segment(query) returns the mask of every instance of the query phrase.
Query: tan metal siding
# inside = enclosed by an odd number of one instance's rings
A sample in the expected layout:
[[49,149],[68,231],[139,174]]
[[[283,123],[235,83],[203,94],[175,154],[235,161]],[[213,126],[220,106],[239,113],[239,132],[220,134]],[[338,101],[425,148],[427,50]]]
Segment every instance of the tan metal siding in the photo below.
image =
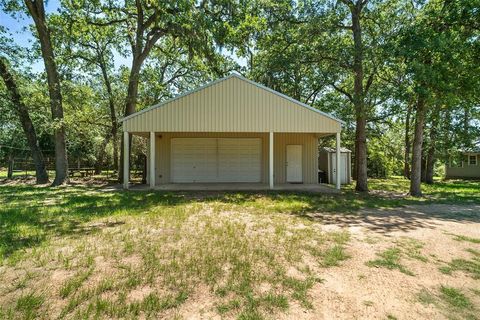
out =
[[[318,183],[318,140],[316,136],[312,134],[294,133],[280,133],[274,135],[274,175],[275,183],[286,183],[286,145],[291,144],[295,144],[302,145],[303,152],[302,157],[302,161],[303,183],[310,184]],[[261,183],[268,183],[268,145],[269,141],[268,134],[262,133],[198,133],[182,132],[180,133],[158,133],[156,141],[156,183],[159,184],[171,183],[170,173],[171,149],[171,138],[178,138],[199,137],[216,138],[262,138],[262,164]]]
[[232,77],[188,95],[179,98],[159,107],[137,115],[124,121],[124,130],[132,132],[147,132],[151,131],[162,132],[292,132],[327,133],[340,132],[340,123],[334,120],[266,90],[237,77]]
[[315,135],[311,134],[293,133],[279,133],[274,135],[274,183],[286,183],[286,145],[302,145],[303,154],[302,155],[302,161],[303,183],[308,184],[313,184],[318,183],[318,140]]

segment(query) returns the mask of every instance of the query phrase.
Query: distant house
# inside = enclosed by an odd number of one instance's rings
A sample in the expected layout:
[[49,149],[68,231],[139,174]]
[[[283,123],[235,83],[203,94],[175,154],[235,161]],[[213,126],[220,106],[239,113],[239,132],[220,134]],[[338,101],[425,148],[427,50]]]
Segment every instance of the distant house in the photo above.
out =
[[[151,188],[171,184],[204,184],[247,183],[272,189],[274,185],[291,184],[318,184],[318,148],[319,138],[336,134],[337,144],[336,152],[340,155],[339,145],[342,121],[296,100],[236,74],[232,74],[197,89],[128,116],[122,120],[126,153],[129,147],[128,134],[138,135],[148,138],[150,142],[147,154],[147,178]],[[129,160],[125,156],[124,167],[127,177],[124,182],[124,187],[128,188],[128,178]]]
[[462,152],[462,158],[461,162],[457,165],[450,163],[446,165],[446,179],[457,179],[455,178],[464,179],[480,179],[480,148],[476,149],[469,150]]

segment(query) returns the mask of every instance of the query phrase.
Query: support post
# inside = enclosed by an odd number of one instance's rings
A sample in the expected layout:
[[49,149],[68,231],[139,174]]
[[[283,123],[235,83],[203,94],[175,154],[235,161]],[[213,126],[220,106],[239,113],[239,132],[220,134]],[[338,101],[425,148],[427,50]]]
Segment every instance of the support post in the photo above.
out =
[[150,155],[149,176],[150,188],[154,189],[155,185],[155,158],[155,132],[150,132]]
[[128,169],[130,168],[129,163],[129,158],[130,154],[129,149],[129,132],[124,131],[124,157],[123,161],[124,161],[123,181],[123,185],[124,189],[128,189],[129,187],[130,170]]
[[341,162],[340,143],[340,132],[337,132],[336,135],[336,189],[339,190],[340,190],[341,186]]
[[273,132],[269,132],[269,188],[272,189],[274,188],[274,134]]

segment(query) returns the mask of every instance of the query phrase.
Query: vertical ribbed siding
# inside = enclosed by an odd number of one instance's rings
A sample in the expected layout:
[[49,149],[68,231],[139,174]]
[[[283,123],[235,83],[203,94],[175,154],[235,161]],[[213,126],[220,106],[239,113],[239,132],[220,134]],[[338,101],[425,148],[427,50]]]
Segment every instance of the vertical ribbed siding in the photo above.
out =
[[315,135],[311,134],[293,133],[276,133],[274,136],[274,179],[275,183],[286,183],[286,145],[302,145],[302,167],[303,183],[308,184],[313,184],[318,183],[318,140]]
[[323,115],[308,109],[293,102],[239,78],[232,77],[188,95],[179,98],[159,107],[140,114],[124,121],[125,130],[132,132],[147,132],[151,131],[160,132],[272,132],[334,133],[340,131],[340,123]]
[[[311,134],[295,133],[276,133],[274,136],[274,173],[275,183],[286,183],[286,146],[290,144],[302,145],[302,163],[303,183],[310,184],[318,182],[318,140],[315,135]],[[269,141],[267,133],[202,133],[181,132],[177,133],[161,133],[157,134],[156,143],[156,184],[171,183],[171,138],[201,138],[262,138],[262,164],[261,183],[268,183],[268,145]]]

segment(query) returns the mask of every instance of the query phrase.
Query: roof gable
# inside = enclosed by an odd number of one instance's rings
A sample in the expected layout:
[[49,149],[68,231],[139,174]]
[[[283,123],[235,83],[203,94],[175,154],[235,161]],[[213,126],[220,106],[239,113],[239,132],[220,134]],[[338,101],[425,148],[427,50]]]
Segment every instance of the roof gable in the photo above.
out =
[[[272,131],[285,132],[289,131],[296,132],[338,132],[343,122],[332,116],[269,88],[236,74],[232,74],[226,77],[209,83],[203,86],[123,118],[124,128],[128,131],[232,131],[259,132]],[[219,118],[218,121],[210,121],[211,118]],[[170,123],[165,122],[165,118],[169,118]],[[316,120],[317,124],[313,124]]]

